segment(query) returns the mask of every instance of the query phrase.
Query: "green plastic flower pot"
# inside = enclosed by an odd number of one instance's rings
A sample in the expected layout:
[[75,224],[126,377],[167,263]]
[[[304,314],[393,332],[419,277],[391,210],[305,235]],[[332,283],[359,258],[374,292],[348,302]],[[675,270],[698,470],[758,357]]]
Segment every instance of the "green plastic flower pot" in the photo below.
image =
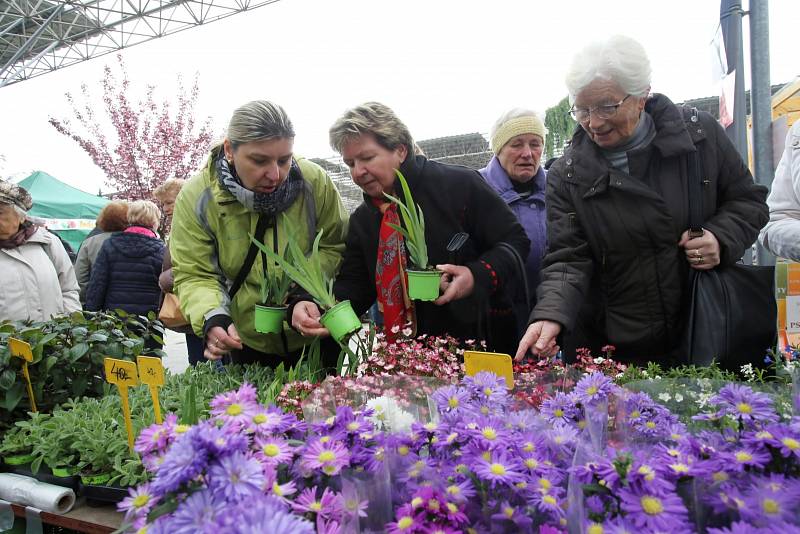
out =
[[67,466],[69,467],[51,467],[51,469],[53,476],[63,478],[73,477],[76,473],[76,468]]
[[436,300],[439,296],[439,286],[442,272],[438,270],[427,270],[423,271],[413,270],[407,270],[408,280],[408,287],[409,297],[414,300],[429,301]]
[[359,318],[353,310],[349,300],[338,303],[321,316],[320,321],[323,326],[328,329],[334,339],[340,343],[361,328],[361,322]]
[[15,466],[19,466],[29,464],[34,460],[33,454],[16,454],[3,457],[4,464]]
[[283,325],[287,308],[285,307],[272,307],[259,305],[255,305],[255,312],[254,316],[255,326],[255,330],[260,333],[269,334],[273,334],[280,333],[283,329]]

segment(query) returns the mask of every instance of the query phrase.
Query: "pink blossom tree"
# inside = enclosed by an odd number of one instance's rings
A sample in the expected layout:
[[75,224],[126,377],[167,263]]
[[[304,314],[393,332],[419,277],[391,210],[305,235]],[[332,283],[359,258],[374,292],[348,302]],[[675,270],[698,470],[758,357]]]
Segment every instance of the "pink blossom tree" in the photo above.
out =
[[112,189],[115,198],[130,200],[150,199],[153,190],[170,177],[186,178],[196,170],[207,153],[215,136],[209,118],[198,127],[194,115],[194,108],[199,94],[197,76],[188,94],[178,76],[177,104],[168,100],[156,102],[153,85],[147,86],[145,97],[134,104],[129,97],[130,83],[122,57],[117,55],[121,76],[116,76],[109,65],[104,67],[103,92],[103,111],[110,122],[111,130],[99,120],[96,99],[92,98],[87,84],[80,85],[84,103],[78,104],[71,93],[65,93],[79,127],[75,129],[69,119],[50,118],[49,123],[59,132],[76,141],[106,175],[106,185]]

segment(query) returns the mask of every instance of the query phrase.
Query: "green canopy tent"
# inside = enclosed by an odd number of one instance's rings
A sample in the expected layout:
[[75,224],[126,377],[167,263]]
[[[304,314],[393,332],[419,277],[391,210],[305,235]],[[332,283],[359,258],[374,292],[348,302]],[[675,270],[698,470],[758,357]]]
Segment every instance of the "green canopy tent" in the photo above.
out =
[[56,233],[77,251],[82,242],[95,226],[96,217],[109,200],[105,198],[87,193],[64,183],[43,171],[36,171],[18,183],[31,194],[33,201],[33,207],[28,213],[33,216],[44,219],[48,228]]

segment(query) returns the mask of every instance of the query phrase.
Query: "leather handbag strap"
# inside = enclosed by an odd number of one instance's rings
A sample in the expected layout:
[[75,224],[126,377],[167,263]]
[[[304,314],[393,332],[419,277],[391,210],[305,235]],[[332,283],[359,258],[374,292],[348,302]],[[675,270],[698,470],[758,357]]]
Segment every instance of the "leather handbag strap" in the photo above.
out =
[[[258,247],[251,241],[245,260],[236,276],[232,285],[229,291],[229,297],[232,302],[235,295],[241,287],[248,275],[255,261],[258,251]],[[263,241],[267,228],[272,217],[262,215],[259,216],[255,232],[254,237]]]
[[[702,184],[699,146],[695,143],[695,150],[689,153],[688,158],[688,195],[689,217],[689,234],[690,238],[699,237],[703,235],[702,194]],[[697,109],[692,109],[693,115],[697,117]]]

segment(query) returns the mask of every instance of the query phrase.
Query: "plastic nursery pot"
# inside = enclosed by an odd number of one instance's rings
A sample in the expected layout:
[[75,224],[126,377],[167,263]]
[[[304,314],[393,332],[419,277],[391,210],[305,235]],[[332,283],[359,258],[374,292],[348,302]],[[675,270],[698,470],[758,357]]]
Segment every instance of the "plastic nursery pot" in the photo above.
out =
[[425,301],[432,301],[439,297],[439,285],[442,272],[438,270],[407,270],[408,282],[408,290],[410,299]]
[[286,313],[287,307],[272,307],[259,305],[255,305],[255,311],[254,315],[255,329],[258,333],[271,334],[280,333],[283,329],[283,325]]
[[353,310],[349,300],[338,303],[323,314],[320,319],[321,324],[329,331],[334,339],[340,343],[353,333],[357,331],[361,328],[361,322],[359,318]]
[[110,474],[104,473],[106,474],[88,475],[80,475],[81,482],[86,485],[101,485],[106,483],[111,478]]
[[63,478],[73,477],[76,473],[76,468],[67,466],[69,467],[51,467],[51,469],[53,476]]
[[5,456],[3,460],[5,464],[15,466],[19,466],[29,464],[33,461],[34,457],[33,454],[16,454]]

